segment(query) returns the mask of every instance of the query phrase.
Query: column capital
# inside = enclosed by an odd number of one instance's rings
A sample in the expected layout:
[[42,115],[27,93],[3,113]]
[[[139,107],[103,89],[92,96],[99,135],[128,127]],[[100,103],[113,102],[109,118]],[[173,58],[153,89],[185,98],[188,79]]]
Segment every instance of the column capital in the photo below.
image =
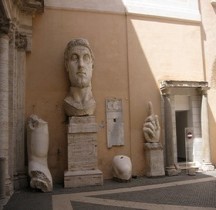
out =
[[198,90],[198,92],[202,95],[206,96],[207,95],[207,91],[211,88],[207,87],[200,87],[196,89]]
[[10,19],[6,17],[0,17],[0,35],[9,35],[12,29],[12,23]]
[[17,49],[26,51],[28,43],[27,40],[27,35],[25,33],[16,31],[15,36],[15,45]]
[[160,89],[163,96],[169,97],[171,95],[171,91],[170,88],[162,88]]
[[10,43],[14,38],[14,32],[16,27],[15,26],[15,25],[9,18],[5,17],[0,17],[0,36],[6,35],[9,39]]

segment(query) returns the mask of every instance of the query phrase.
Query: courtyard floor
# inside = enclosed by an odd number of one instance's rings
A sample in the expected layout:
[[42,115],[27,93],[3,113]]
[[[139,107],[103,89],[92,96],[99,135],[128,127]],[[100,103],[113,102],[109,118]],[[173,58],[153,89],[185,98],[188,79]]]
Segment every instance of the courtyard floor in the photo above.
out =
[[161,209],[176,210],[205,210],[216,209],[216,171],[211,171],[203,173],[199,172],[194,176],[190,176],[185,173],[181,173],[180,175],[171,177],[159,177],[155,178],[139,177],[127,183],[121,183],[110,180],[105,180],[103,186],[94,186],[65,189],[60,185],[55,185],[52,193],[43,193],[29,188],[24,190],[15,192],[3,210],[125,210],[134,209],[157,210]]

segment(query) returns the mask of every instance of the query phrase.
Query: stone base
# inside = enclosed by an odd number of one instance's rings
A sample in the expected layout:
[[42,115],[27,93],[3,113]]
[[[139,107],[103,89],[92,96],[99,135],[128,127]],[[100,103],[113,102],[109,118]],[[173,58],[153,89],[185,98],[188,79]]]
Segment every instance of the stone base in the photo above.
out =
[[181,173],[181,169],[179,169],[173,166],[174,167],[166,167],[166,175],[169,176],[175,176],[180,174]]
[[10,196],[8,196],[4,198],[0,198],[0,210],[4,209],[4,207],[8,202],[10,198]]
[[19,174],[15,176],[14,177],[14,189],[17,190],[23,189],[27,187],[28,185],[29,187],[29,183],[28,180],[27,175],[23,173],[24,174]]
[[103,175],[101,171],[97,169],[95,170],[75,171],[65,171],[64,176],[64,187],[66,188],[75,187],[88,186],[99,185],[103,185]]
[[187,174],[190,176],[195,176],[196,174],[197,168],[192,167],[192,168],[187,169]]
[[165,175],[164,166],[164,162],[163,149],[161,144],[159,143],[145,143],[146,162],[146,171],[145,175],[148,177],[152,177],[163,176]]
[[215,167],[211,164],[213,163],[203,163],[200,168],[202,169],[200,170],[207,171],[211,171],[215,170]]
[[122,179],[115,177],[113,177],[113,180],[120,183],[126,183],[131,182],[131,178],[127,180]]

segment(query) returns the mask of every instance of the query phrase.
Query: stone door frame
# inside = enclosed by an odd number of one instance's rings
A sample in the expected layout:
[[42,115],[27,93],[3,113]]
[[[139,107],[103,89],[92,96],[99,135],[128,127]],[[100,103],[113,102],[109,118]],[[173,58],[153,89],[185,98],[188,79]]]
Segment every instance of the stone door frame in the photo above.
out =
[[194,135],[196,138],[200,138],[201,142],[202,142],[201,151],[202,162],[200,164],[200,168],[205,169],[212,166],[210,158],[209,134],[208,121],[207,98],[208,82],[202,81],[185,81],[165,80],[160,83],[161,97],[162,101],[163,119],[164,136],[165,152],[165,170],[167,175],[175,175],[180,172],[180,168],[178,164],[177,157],[177,147],[176,126],[175,113],[176,109],[175,104],[175,97],[179,95],[189,96],[190,100],[190,121],[190,125],[194,130]]

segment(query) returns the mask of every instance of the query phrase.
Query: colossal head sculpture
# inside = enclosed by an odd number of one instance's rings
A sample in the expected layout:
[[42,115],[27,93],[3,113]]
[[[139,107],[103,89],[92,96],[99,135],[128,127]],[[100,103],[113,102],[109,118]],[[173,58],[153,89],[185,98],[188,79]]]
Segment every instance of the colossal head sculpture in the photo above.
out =
[[64,56],[65,68],[68,73],[70,82],[70,90],[67,96],[64,100],[64,108],[67,116],[80,116],[93,115],[95,110],[96,103],[93,97],[91,87],[91,82],[93,70],[94,57],[92,51],[88,42],[86,39],[78,38],[79,39],[74,39],[69,42],[65,50]]

